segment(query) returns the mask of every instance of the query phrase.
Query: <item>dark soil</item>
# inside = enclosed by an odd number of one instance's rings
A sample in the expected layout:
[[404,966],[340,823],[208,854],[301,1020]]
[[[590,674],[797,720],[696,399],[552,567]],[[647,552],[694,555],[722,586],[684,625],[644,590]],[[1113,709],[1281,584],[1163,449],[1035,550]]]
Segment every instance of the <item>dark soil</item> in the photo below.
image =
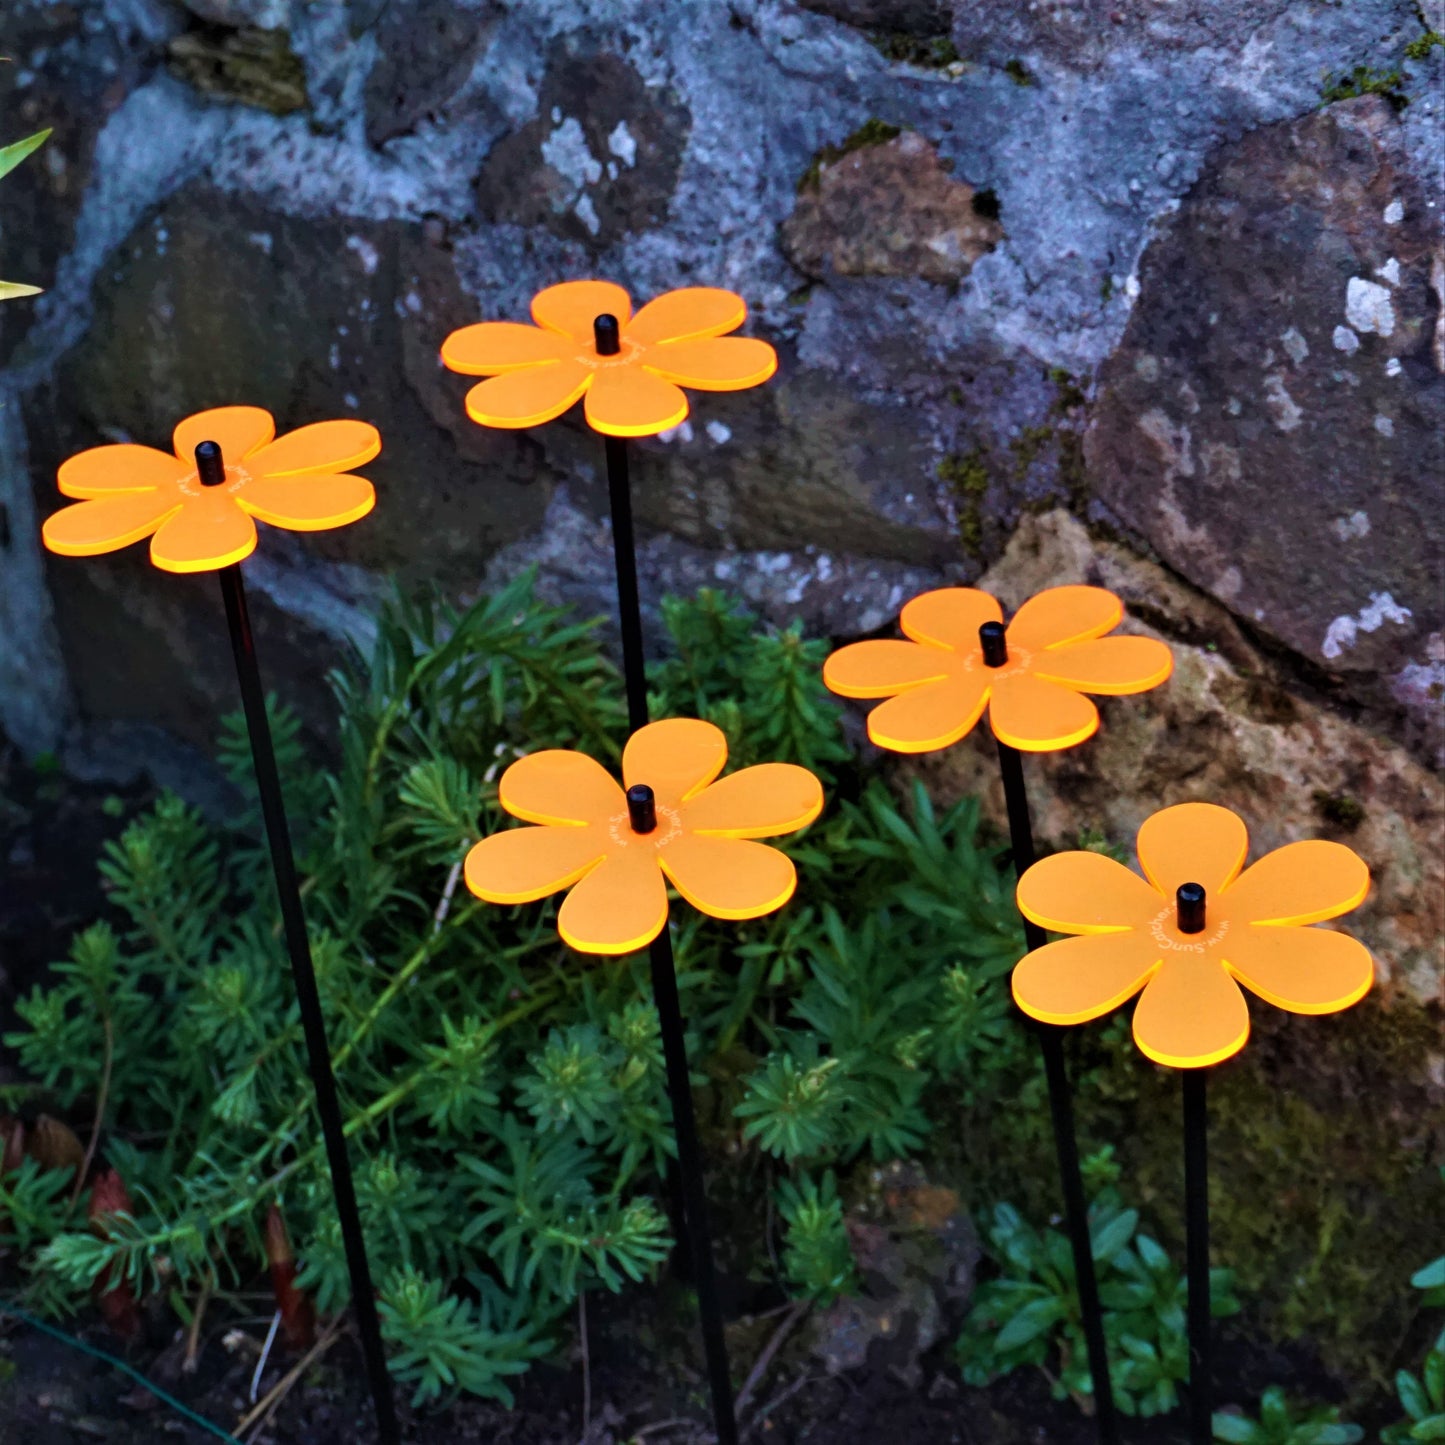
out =
[[[105,913],[105,902],[96,865],[104,843],[120,834],[127,820],[153,800],[154,790],[143,782],[124,787],[79,784],[63,776],[54,765],[26,766],[6,738],[0,733],[0,1035],[15,1026],[14,999],[35,984],[50,963],[66,956],[73,933]],[[5,1078],[5,1053],[0,1050],[0,1082]]]
[[[747,1439],[755,1445],[954,1445],[1094,1445],[1093,1424],[1071,1405],[1052,1402],[1041,1376],[1024,1372],[985,1391],[964,1388],[941,1356],[924,1361],[924,1378],[915,1389],[884,1374],[837,1378],[796,1365],[775,1371],[743,1412]],[[405,1439],[430,1445],[631,1445],[702,1445],[711,1439],[699,1376],[662,1382],[651,1359],[627,1352],[632,1332],[625,1317],[615,1319],[616,1332],[593,1341],[593,1350],[613,1357],[594,1363],[590,1433],[585,1430],[581,1365],[540,1364],[523,1380],[513,1411],[468,1400],[438,1412],[406,1415]],[[0,1438],[0,1445],[73,1445],[94,1439],[130,1445],[169,1440],[199,1444],[217,1437],[188,1422],[114,1368],[21,1325],[0,1347]],[[357,1445],[372,1438],[358,1355],[348,1340],[335,1348],[287,1401],[254,1445]],[[247,1348],[227,1348],[219,1338],[210,1342],[194,1375],[179,1374],[179,1341],[157,1357],[133,1360],[197,1412],[228,1429],[246,1412],[260,1326],[251,1328]],[[1172,1445],[1183,1438],[1172,1423],[1130,1422],[1128,1445]],[[263,1378],[263,1392],[273,1385],[291,1362],[280,1360]],[[85,1332],[102,1346],[117,1347],[98,1329]],[[641,1294],[631,1302],[633,1314],[647,1309]]]
[[[403,1408],[406,1441],[429,1445],[709,1445],[703,1378],[687,1321],[687,1298],[666,1284],[620,1297],[592,1296],[587,1369],[576,1337],[560,1359],[539,1363],[519,1384],[514,1409],[468,1399],[422,1413]],[[1070,1401],[1053,1401],[1042,1373],[1024,1368],[983,1390],[963,1386],[945,1346],[922,1358],[920,1381],[911,1385],[884,1371],[830,1376],[805,1354],[787,1347],[760,1381],[739,1413],[750,1445],[1096,1445],[1095,1425]],[[0,1445],[74,1445],[93,1440],[136,1445],[172,1440],[196,1445],[217,1438],[184,1420],[120,1371],[13,1321],[0,1326]],[[264,1323],[208,1325],[195,1372],[183,1372],[184,1343],[173,1316],[158,1306],[150,1321],[150,1347],[136,1347],[128,1362],[207,1419],[229,1429],[245,1416]],[[285,1399],[272,1424],[247,1440],[253,1445],[359,1445],[373,1438],[359,1352],[343,1338]],[[1255,1402],[1266,1384],[1281,1383],[1301,1399],[1339,1398],[1304,1350],[1262,1348],[1227,1326],[1221,1332],[1217,1365],[1218,1403]],[[1165,1418],[1124,1421],[1124,1445],[1185,1445],[1183,1411]],[[260,1391],[269,1391],[295,1361],[278,1356],[268,1363]],[[116,1353],[122,1349],[99,1324],[79,1330],[93,1345]],[[734,1378],[747,1374],[751,1355],[735,1347]],[[761,1330],[741,1328],[750,1338],[769,1338],[770,1321]],[[590,1380],[590,1414],[584,1399],[584,1380]]]

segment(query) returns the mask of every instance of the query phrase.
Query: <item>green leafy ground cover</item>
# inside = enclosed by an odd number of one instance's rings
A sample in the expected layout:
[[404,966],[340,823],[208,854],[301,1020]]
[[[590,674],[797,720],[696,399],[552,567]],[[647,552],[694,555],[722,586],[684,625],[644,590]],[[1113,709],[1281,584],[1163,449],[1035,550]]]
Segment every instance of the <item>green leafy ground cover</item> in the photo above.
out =
[[[396,600],[381,615],[375,648],[336,673],[337,765],[325,771],[305,755],[296,718],[274,710],[316,961],[394,1370],[421,1403],[461,1390],[506,1400],[510,1382],[565,1335],[582,1289],[620,1289],[655,1275],[671,1244],[661,1182],[670,1144],[659,1044],[642,958],[586,963],[557,945],[551,904],[508,910],[478,904],[459,883],[460,860],[475,839],[502,826],[496,778],[521,750],[572,745],[615,763],[624,731],[620,684],[594,628],[537,601],[526,578],[466,609]],[[787,845],[803,880],[794,903],[770,918],[734,926],[675,911],[680,981],[706,1147],[730,1166],[716,1186],[731,1260],[821,1305],[857,1286],[845,1219],[854,1173],[896,1158],[922,1158],[992,1224],[989,1271],[958,1347],[966,1379],[1043,1367],[1062,1395],[1087,1396],[1061,1234],[1045,1225],[1057,1204],[1044,1093],[1035,1047],[1009,1005],[1006,977],[1022,946],[1003,854],[969,798],[940,811],[920,786],[898,795],[844,743],[839,710],[818,681],[826,643],[761,625],[722,596],[666,603],[670,653],[652,672],[653,715],[703,715],[728,733],[732,768],[769,758],[803,763],[823,776],[831,801],[820,822]],[[102,1155],[128,1185],[132,1208],[92,1229],[64,1171],[25,1158],[0,1179],[0,1240],[13,1299],[55,1317],[77,1309],[102,1277],[172,1301],[182,1318],[202,1293],[223,1305],[260,1272],[266,1209],[279,1203],[305,1266],[299,1281],[325,1311],[344,1305],[348,1287],[254,802],[244,732],[230,725],[221,756],[248,805],[224,827],[163,796],[99,860],[114,916],[79,933],[67,960],[18,1006],[23,1026],[7,1038],[28,1080],[0,1091],[0,1109],[88,1119],[105,1093]],[[1118,1021],[1091,1034],[1075,1061],[1081,1115],[1095,1139],[1127,1138],[1118,1163],[1095,1156],[1095,1236],[1126,1407],[1144,1415],[1171,1408],[1183,1369],[1175,1117]],[[1350,1257],[1358,1280],[1334,1267],[1346,1225],[1304,1242],[1263,1229],[1280,1211],[1225,1198],[1215,1206],[1221,1258],[1240,1263],[1239,1291],[1266,1290],[1265,1324],[1293,1318],[1327,1342],[1327,1320],[1397,1289],[1382,1257]],[[1313,1148],[1328,1105],[1305,1099],[1249,1113],[1249,1074],[1218,1096],[1216,1129],[1259,1170],[1290,1167],[1272,1134],[1282,1106],[1295,1148]],[[1291,1286],[1267,1265],[1279,1251],[1305,1262]],[[1401,1249],[1421,1257],[1408,1190]],[[1223,1275],[1218,1308],[1234,1307]]]

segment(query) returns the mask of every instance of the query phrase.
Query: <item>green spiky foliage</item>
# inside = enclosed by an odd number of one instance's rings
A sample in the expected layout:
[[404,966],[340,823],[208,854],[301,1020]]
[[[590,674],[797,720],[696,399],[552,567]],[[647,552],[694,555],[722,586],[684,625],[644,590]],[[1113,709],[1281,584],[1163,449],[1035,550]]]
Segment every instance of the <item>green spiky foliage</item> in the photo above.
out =
[[[460,1390],[508,1399],[510,1381],[553,1344],[583,1288],[618,1289],[652,1274],[671,1245],[658,1182],[673,1144],[645,959],[586,960],[558,945],[553,903],[506,910],[478,903],[458,880],[466,849],[507,822],[495,801],[498,775],[522,750],[573,746],[615,764],[624,732],[621,685],[594,628],[541,603],[526,578],[462,611],[437,601],[394,601],[380,614],[374,646],[334,675],[337,721],[331,770],[306,757],[296,718],[272,709],[312,943],[393,1369],[423,1402]],[[734,767],[767,758],[804,763],[823,775],[831,803],[814,828],[785,844],[801,867],[798,897],[774,916],[737,926],[676,909],[680,987],[709,1154],[733,1161],[718,1190],[725,1219],[729,1187],[774,1198],[783,1283],[818,1301],[853,1286],[838,1183],[850,1163],[919,1150],[957,1098],[1015,1097],[1036,1071],[1027,1038],[1009,1017],[1006,976],[1021,944],[996,850],[980,843],[975,803],[936,812],[920,788],[903,801],[850,769],[837,708],[818,680],[825,644],[765,626],[724,597],[709,592],[664,609],[673,649],[652,675],[653,714],[706,716],[728,733]],[[310,1290],[324,1310],[342,1307],[349,1291],[266,854],[259,837],[244,730],[233,720],[220,751],[248,802],[224,827],[170,796],[134,822],[100,859],[112,913],[79,935],[52,978],[18,1005],[23,1026],[7,1038],[30,1082],[0,1094],[8,1108],[43,1106],[88,1121],[108,1077],[104,1157],[124,1178],[135,1207],[94,1232],[58,1178],[28,1164],[0,1180],[0,1246],[19,1267],[17,1290],[33,1308],[66,1309],[107,1272],[147,1294],[227,1296],[257,1274],[266,1208],[280,1202]],[[751,1207],[733,1230],[755,1273],[769,1274],[770,1242]]]

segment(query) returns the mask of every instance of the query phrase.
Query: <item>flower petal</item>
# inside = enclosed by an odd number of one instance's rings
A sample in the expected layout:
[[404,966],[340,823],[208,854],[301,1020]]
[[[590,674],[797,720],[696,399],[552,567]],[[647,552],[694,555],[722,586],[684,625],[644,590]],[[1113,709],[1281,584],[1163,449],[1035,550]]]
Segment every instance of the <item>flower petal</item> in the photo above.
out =
[[1106,695],[1123,695],[1137,693],[1160,685],[1171,675],[1173,668],[1172,652],[1164,642],[1139,636],[1111,636],[1044,650],[1034,658],[1033,675],[1090,693]]
[[852,698],[870,698],[888,696],[931,682],[941,681],[951,674],[950,658],[940,649],[898,639],[873,639],[846,645],[829,655],[823,666],[823,680],[828,688],[839,695]]
[[272,440],[275,434],[274,421],[270,413],[260,408],[245,406],[231,406],[206,410],[186,418],[174,429],[173,444],[177,457],[193,467],[195,448],[201,441],[215,441],[221,448],[223,461],[229,464],[239,462]]
[[1173,899],[1179,886],[1188,882],[1199,883],[1206,891],[1206,911],[1238,874],[1248,851],[1248,834],[1244,822],[1230,810],[1210,803],[1191,802],[1166,808],[1149,816],[1138,831],[1136,846],[1142,870],[1167,901]]
[[1276,1007],[1301,1014],[1324,1014],[1339,1011],[1359,1001],[1369,991],[1375,974],[1370,950],[1350,935],[1325,928],[1246,925],[1229,933],[1220,948],[1231,971],[1242,984]]
[[791,859],[774,847],[738,839],[685,834],[656,852],[663,870],[685,900],[704,914],[733,921],[759,917],[784,905],[796,889],[796,871]]
[[180,509],[160,526],[151,541],[150,556],[152,563],[163,570],[180,573],[211,571],[241,561],[255,549],[257,536],[253,519],[242,509],[228,489],[218,487],[198,497],[188,498]]
[[591,383],[594,372],[580,362],[566,361],[509,373],[481,382],[467,393],[465,404],[468,415],[478,424],[495,428],[518,429],[545,423],[562,414],[575,403]]
[[804,767],[785,763],[767,763],[748,767],[712,783],[682,806],[682,824],[689,833],[704,833],[739,839],[771,837],[804,828],[819,816],[823,805],[823,792],[819,780]]
[[1024,672],[996,679],[989,714],[990,726],[997,739],[1019,750],[1034,752],[1052,751],[1073,746],[1092,736],[1099,726],[1099,714],[1094,704],[1082,694]]
[[149,536],[170,515],[179,509],[179,498],[173,493],[163,495],[155,490],[82,502],[63,508],[46,519],[42,531],[44,544],[50,551],[67,556],[91,556],[113,551]]
[[1179,1068],[1206,1067],[1230,1057],[1242,1049],[1249,1035],[1249,1013],[1243,994],[1219,958],[1211,954],[1171,953],[1145,988],[1132,1018],[1135,1042],[1145,1055],[1157,1063]]
[[668,902],[664,878],[655,849],[633,847],[610,853],[602,864],[586,874],[568,895],[558,913],[558,931],[568,945],[582,952],[612,955],[630,953],[650,943],[667,924]]
[[997,601],[988,593],[972,588],[943,588],[923,593],[906,603],[900,617],[900,627],[907,636],[921,643],[928,643],[968,655],[982,653],[978,629],[986,622],[1002,620],[1002,611]]
[[655,347],[659,341],[695,341],[703,337],[720,337],[724,332],[735,331],[747,320],[747,302],[734,290],[722,290],[716,286],[680,286],[675,290],[667,290],[647,303],[627,325],[626,338],[646,347]]
[[989,680],[981,673],[962,672],[942,680],[911,689],[881,704],[870,713],[867,722],[868,736],[878,746],[902,753],[918,753],[947,747],[967,734],[977,723],[989,698]]
[[719,336],[737,329],[747,317],[747,307],[742,297],[726,289],[702,287],[685,287],[663,293],[642,307],[625,329],[626,339],[648,346],[663,342],[672,342]]
[[1019,609],[1008,625],[1008,641],[1031,651],[1051,647],[1057,647],[1101,636],[1117,625],[1123,616],[1123,606],[1119,599],[1107,590],[1090,586],[1070,585],[1047,589],[1028,599]]
[[1370,879],[1367,866],[1359,856],[1342,844],[1321,840],[1308,840],[1288,844],[1264,856],[1238,877],[1222,896],[1230,919],[1265,924],[1309,924],[1343,914],[1358,906],[1368,893]]
[[375,458],[381,450],[381,436],[374,426],[358,420],[338,419],[309,424],[279,437],[247,458],[247,468],[254,476],[285,477],[344,473]]
[[575,353],[576,348],[569,338],[564,339],[555,332],[523,323],[494,321],[474,324],[453,331],[443,342],[440,355],[444,365],[451,370],[463,374],[487,376],[567,358]]
[[0,281],[0,301],[29,297],[41,294],[43,289],[26,283],[16,283]]
[[598,761],[583,753],[569,750],[552,749],[534,752],[512,763],[503,773],[499,786],[499,802],[506,811],[528,822],[559,825],[603,824],[626,811],[626,799],[617,782]]
[[467,887],[482,900],[498,904],[522,904],[543,898],[575,883],[600,862],[606,854],[605,840],[594,829],[582,828],[521,827],[493,834],[477,843],[467,854],[464,871]]
[[595,343],[594,322],[599,315],[609,314],[615,317],[620,328],[626,327],[631,315],[631,302],[627,292],[613,283],[595,280],[576,280],[548,287],[535,295],[531,304],[531,316],[538,326],[572,337],[578,343],[591,347]]
[[901,642],[893,637],[877,637],[866,642],[852,642],[830,654],[822,667],[823,684],[844,698],[883,698],[929,682],[942,682],[952,669],[947,655],[936,647],[921,647],[915,642]]
[[726,736],[714,724],[696,719],[676,718],[651,723],[634,732],[623,749],[622,768],[625,787],[644,784],[652,788],[658,802],[675,808],[695,797],[718,777],[727,759]]
[[1105,1015],[1125,1002],[1144,986],[1159,963],[1160,950],[1145,932],[1131,931],[1073,937],[1049,943],[1025,955],[1012,972],[1012,991],[1018,1006],[1031,1017],[1054,1025],[1076,1025]]
[[71,457],[61,464],[57,476],[57,487],[64,496],[79,498],[98,498],[126,492],[145,492],[182,479],[194,470],[194,462],[184,462],[175,456],[150,447],[136,444],[118,444],[90,448]]
[[603,367],[595,373],[595,379],[586,396],[585,407],[587,423],[596,431],[612,436],[650,436],[679,424],[688,414],[688,399],[677,386],[653,374],[638,363]]
[[1016,894],[1018,907],[1025,916],[1046,929],[1073,934],[1109,934],[1146,925],[1165,907],[1165,901],[1146,881],[1124,865],[1104,855],[1087,851],[1074,851],[1052,855],[1029,866],[1018,883]]
[[720,337],[711,339],[671,342],[648,349],[642,363],[648,371],[667,380],[698,389],[714,391],[734,391],[750,388],[766,381],[777,371],[777,354],[772,346],[760,340],[744,337]]
[[371,483],[360,477],[349,475],[315,475],[298,477],[262,477],[248,483],[235,494],[237,502],[243,509],[269,524],[297,531],[318,531],[347,524],[367,515],[375,506],[375,492]]

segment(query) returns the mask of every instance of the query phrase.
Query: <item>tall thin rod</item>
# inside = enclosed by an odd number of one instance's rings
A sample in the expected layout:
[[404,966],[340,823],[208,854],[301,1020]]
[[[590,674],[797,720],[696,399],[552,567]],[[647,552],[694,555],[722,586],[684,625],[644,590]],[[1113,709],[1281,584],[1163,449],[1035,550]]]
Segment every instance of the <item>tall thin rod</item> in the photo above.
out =
[[218,572],[225,607],[287,946],[350,1279],[353,1306],[376,1415],[380,1445],[399,1445],[400,1433],[335,1082],[299,889],[240,565],[231,564]]
[[694,1280],[697,1294],[714,1423],[719,1445],[737,1445],[738,1437],[729,1362],[720,1300],[718,1294],[702,1162],[692,1102],[690,1077],[672,947],[667,925],[650,946],[651,981],[661,1026],[668,1090],[672,1110]]
[[[674,1206],[673,1221],[688,1260],[697,1294],[714,1421],[720,1445],[735,1445],[738,1437],[721,1307],[717,1290],[702,1163],[692,1102],[690,1078],[671,941],[666,926],[650,948],[651,977],[663,1045],[678,1155],[676,1174],[667,1180],[670,1193],[681,1196],[681,1211]],[[625,439],[606,436],[605,441],[629,727],[631,733],[649,722],[628,453]]]
[[1190,1360],[1190,1445],[1210,1445],[1212,1434],[1212,1372],[1206,1075],[1205,1067],[1181,1070],[1184,1133],[1188,1301],[1187,1307]]
[[[1065,1028],[1041,1023],[1035,1026],[1045,1067],[1058,1166],[1062,1184],[1081,1315],[1093,1385],[1098,1433],[1103,1445],[1118,1445],[1118,1419],[1114,1400],[1078,1150],[1071,1091],[1067,1077],[1062,1042]],[[1014,864],[1020,878],[1036,859],[1020,753],[1000,740],[996,742],[1007,810]],[[1041,947],[1048,941],[1044,929],[1025,917],[1022,922],[1029,952]]]
[[605,442],[625,682],[630,732],[646,725],[649,719],[647,697],[628,452],[626,439],[606,435]]

